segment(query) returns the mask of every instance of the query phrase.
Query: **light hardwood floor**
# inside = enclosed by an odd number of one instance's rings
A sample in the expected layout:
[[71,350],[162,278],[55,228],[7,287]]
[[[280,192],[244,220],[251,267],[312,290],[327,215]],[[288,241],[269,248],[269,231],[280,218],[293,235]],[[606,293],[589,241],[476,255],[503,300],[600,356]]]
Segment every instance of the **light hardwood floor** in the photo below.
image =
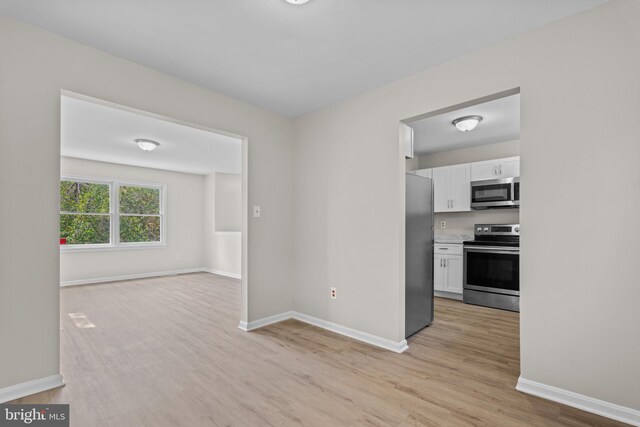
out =
[[[65,288],[61,292],[61,367],[67,386],[19,400],[25,403],[71,403],[71,426],[252,426],[277,425],[343,426],[476,425],[503,426],[526,425],[620,425],[613,421],[517,392],[514,388],[519,374],[518,314],[436,299],[436,319],[433,325],[410,338],[408,352],[397,355],[291,319],[247,334],[237,328],[240,306],[239,281],[204,273],[99,285]],[[83,313],[87,318],[72,320],[69,313]]]

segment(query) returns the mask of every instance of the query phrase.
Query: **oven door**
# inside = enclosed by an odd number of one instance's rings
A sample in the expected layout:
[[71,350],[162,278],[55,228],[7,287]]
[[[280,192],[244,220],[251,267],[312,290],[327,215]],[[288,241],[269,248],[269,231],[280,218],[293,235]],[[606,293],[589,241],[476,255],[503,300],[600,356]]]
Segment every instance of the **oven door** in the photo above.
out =
[[514,185],[513,187],[514,178],[505,178],[505,179],[481,181],[476,181],[471,183],[471,207],[475,209],[485,209],[493,207],[515,207],[514,198]]
[[464,246],[464,289],[519,296],[519,249],[510,247]]

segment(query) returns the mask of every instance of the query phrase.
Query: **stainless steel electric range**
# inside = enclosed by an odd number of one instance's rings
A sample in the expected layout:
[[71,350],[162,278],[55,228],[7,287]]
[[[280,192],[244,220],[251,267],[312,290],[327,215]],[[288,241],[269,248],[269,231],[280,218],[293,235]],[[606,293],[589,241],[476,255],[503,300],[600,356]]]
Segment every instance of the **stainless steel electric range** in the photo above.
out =
[[464,242],[464,273],[463,299],[465,303],[478,305],[514,311],[519,311],[519,297],[520,293],[519,280],[519,251],[520,229],[519,224],[476,224],[475,229],[475,240]]

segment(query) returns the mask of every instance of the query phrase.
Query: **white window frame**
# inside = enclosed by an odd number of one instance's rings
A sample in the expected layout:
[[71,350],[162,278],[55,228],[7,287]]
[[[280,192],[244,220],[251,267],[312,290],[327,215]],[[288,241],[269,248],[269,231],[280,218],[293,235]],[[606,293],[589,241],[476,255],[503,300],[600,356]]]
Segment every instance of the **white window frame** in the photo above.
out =
[[[77,252],[100,251],[127,250],[133,250],[163,248],[167,246],[166,219],[166,185],[153,183],[124,180],[65,175],[60,177],[60,181],[70,181],[108,185],[110,197],[110,208],[109,212],[110,222],[110,243],[106,244],[82,244],[60,245],[61,252]],[[120,242],[120,222],[119,201],[119,192],[120,186],[129,186],[159,189],[160,193],[160,198],[159,215],[152,214],[146,215],[132,215],[135,216],[160,216],[160,242]],[[59,216],[63,213],[59,211]]]

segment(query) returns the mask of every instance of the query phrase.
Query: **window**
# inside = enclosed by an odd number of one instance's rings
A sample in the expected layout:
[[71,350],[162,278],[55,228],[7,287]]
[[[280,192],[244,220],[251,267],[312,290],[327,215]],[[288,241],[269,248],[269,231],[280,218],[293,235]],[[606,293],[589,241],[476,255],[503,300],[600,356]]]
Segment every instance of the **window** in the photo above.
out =
[[160,197],[160,188],[132,186],[130,185],[119,185],[120,242],[126,243],[149,242],[161,242],[161,220]]
[[110,201],[111,185],[107,183],[87,182],[62,180],[60,187],[60,239],[66,239],[66,244],[74,245],[83,244],[109,244],[111,233],[111,206]]
[[60,185],[60,243],[63,250],[118,249],[164,245],[164,186],[160,185],[136,184],[113,181],[104,181],[81,179],[62,178]]

